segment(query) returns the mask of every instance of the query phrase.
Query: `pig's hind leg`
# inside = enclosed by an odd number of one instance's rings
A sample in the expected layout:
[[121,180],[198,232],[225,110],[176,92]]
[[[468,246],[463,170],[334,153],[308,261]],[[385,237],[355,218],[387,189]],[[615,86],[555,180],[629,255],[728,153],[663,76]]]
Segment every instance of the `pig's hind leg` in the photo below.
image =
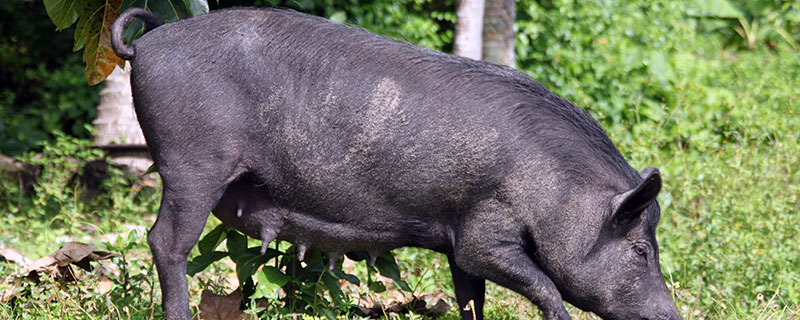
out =
[[188,255],[200,237],[209,213],[223,194],[226,187],[235,176],[235,166],[217,162],[214,168],[203,168],[196,163],[188,163],[191,160],[157,159],[163,183],[163,195],[157,220],[148,235],[148,242],[153,254],[162,289],[164,311],[167,319],[189,320],[191,316],[186,278],[186,270]]

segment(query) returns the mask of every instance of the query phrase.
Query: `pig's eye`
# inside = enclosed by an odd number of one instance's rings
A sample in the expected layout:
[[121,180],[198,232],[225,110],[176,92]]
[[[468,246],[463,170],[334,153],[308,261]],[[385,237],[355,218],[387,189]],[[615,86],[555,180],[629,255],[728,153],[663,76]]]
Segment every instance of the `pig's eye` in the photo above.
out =
[[633,247],[634,252],[639,255],[645,255],[647,251],[645,246],[641,244],[635,244]]

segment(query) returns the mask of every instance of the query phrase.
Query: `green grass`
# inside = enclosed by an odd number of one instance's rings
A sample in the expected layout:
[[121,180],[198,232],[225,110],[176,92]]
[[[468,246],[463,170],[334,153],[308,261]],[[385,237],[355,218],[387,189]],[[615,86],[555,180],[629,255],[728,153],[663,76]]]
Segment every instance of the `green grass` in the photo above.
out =
[[800,265],[800,223],[798,199],[800,195],[800,119],[798,112],[800,56],[796,51],[782,50],[775,54],[742,53],[736,58],[724,58],[729,52],[696,53],[687,58],[684,68],[685,82],[679,85],[678,103],[659,111],[668,115],[664,121],[646,121],[630,124],[619,145],[636,167],[655,164],[661,167],[665,177],[664,191],[660,196],[662,220],[658,233],[660,242],[662,268],[672,282],[678,303],[687,318],[745,319],[754,318],[797,318],[800,311],[800,271],[796,266]]

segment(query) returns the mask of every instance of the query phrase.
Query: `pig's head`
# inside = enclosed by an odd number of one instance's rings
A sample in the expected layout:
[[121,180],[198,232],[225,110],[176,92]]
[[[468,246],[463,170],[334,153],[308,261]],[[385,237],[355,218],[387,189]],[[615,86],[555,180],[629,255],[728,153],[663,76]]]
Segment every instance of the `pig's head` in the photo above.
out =
[[655,234],[660,214],[660,209],[655,199],[661,188],[661,179],[658,170],[654,168],[647,168],[641,174],[642,180],[632,189],[614,192],[600,197],[592,207],[606,211],[598,237],[570,263],[561,266],[561,272],[554,272],[551,276],[565,300],[582,309],[594,312],[605,319],[642,319],[665,320],[682,319],[666,285],[659,265],[659,252]]

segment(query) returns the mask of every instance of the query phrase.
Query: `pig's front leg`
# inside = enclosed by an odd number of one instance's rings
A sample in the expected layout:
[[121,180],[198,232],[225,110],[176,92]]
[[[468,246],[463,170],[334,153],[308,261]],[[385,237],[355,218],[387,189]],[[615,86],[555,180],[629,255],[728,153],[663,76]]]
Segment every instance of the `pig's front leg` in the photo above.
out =
[[472,276],[487,279],[523,295],[537,306],[543,313],[546,320],[563,320],[571,318],[564,307],[561,295],[553,282],[527,254],[521,240],[524,233],[519,222],[514,220],[514,215],[501,204],[494,203],[487,206],[490,210],[482,212],[474,212],[465,218],[461,223],[457,237],[454,250],[455,265],[459,268]]
[[521,294],[531,301],[543,312],[545,319],[550,320],[563,320],[571,318],[563,306],[562,297],[552,281],[537,265],[526,256],[521,248],[505,247],[500,243],[495,243],[495,248],[486,250],[480,253],[472,248],[457,249],[455,257],[456,264],[470,274],[487,279]]

